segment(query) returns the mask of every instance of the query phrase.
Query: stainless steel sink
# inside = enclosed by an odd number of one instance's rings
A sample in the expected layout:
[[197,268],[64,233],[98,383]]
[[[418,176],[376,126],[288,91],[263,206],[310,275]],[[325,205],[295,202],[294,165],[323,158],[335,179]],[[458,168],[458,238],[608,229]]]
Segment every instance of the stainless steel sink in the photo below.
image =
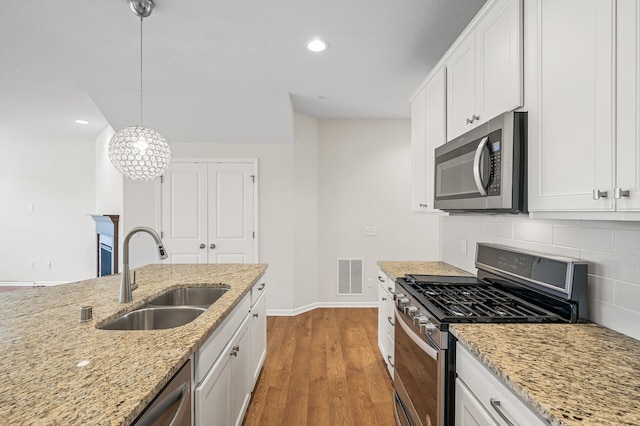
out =
[[182,288],[169,291],[162,294],[149,301],[147,305],[156,306],[193,306],[208,307],[216,301],[229,290],[226,288],[220,287],[210,288],[187,287],[189,288]]
[[192,321],[207,310],[201,307],[187,306],[175,306],[167,307],[144,307],[126,314],[111,322],[101,327],[101,329],[108,330],[149,330],[168,329],[184,325]]

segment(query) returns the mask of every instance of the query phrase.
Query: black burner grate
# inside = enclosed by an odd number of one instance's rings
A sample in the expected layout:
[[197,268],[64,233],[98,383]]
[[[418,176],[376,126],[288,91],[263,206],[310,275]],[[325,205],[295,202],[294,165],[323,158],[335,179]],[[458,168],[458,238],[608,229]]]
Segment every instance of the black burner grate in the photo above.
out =
[[410,294],[429,309],[441,322],[544,322],[561,320],[557,315],[481,281],[470,278],[452,277],[443,283],[442,279],[438,281],[421,281],[414,277],[406,277],[403,284]]

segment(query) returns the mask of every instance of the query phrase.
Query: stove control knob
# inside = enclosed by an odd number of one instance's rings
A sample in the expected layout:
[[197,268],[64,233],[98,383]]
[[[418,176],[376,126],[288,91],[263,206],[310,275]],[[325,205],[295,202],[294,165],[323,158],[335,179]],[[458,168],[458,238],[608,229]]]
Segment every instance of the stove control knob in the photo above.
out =
[[437,330],[437,327],[432,323],[427,321],[427,323],[423,324],[420,325],[420,330],[423,334],[427,335],[431,335],[433,333]]
[[411,318],[413,318],[419,315],[419,309],[414,306],[407,306],[409,307],[405,307],[405,314],[409,316]]
[[403,308],[409,305],[410,304],[410,300],[407,298],[405,297],[398,299],[397,303],[399,307]]
[[405,296],[403,293],[395,293],[393,296],[395,300],[399,300],[406,297]]
[[420,315],[413,318],[414,324],[415,326],[419,327],[429,322],[428,318],[427,317],[423,315]]

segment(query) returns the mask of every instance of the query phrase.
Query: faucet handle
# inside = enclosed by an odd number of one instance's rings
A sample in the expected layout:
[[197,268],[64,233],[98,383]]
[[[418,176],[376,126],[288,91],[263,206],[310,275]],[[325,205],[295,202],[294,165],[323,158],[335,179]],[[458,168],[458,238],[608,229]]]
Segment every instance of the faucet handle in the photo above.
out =
[[138,285],[136,281],[136,272],[134,269],[132,272],[131,288],[131,291],[133,291],[137,289],[138,287]]

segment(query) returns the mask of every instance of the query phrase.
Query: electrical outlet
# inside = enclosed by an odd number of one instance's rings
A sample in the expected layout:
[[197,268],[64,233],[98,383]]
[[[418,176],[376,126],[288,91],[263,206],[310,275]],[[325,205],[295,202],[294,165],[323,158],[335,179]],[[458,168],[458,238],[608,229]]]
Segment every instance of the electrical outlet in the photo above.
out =
[[462,255],[466,255],[467,253],[467,241],[465,240],[461,240],[460,248],[460,252]]
[[34,269],[35,267],[35,261],[29,261],[27,264],[28,269]]
[[30,203],[27,205],[27,209],[29,212],[33,212],[34,210],[34,204]]
[[372,288],[373,286],[373,282],[372,278],[368,278],[367,281],[367,286],[368,288]]
[[377,228],[372,226],[368,226],[364,228],[364,235],[367,236],[376,236],[377,234]]
[[45,264],[45,268],[47,269],[51,269],[52,265],[51,261],[46,261]]

